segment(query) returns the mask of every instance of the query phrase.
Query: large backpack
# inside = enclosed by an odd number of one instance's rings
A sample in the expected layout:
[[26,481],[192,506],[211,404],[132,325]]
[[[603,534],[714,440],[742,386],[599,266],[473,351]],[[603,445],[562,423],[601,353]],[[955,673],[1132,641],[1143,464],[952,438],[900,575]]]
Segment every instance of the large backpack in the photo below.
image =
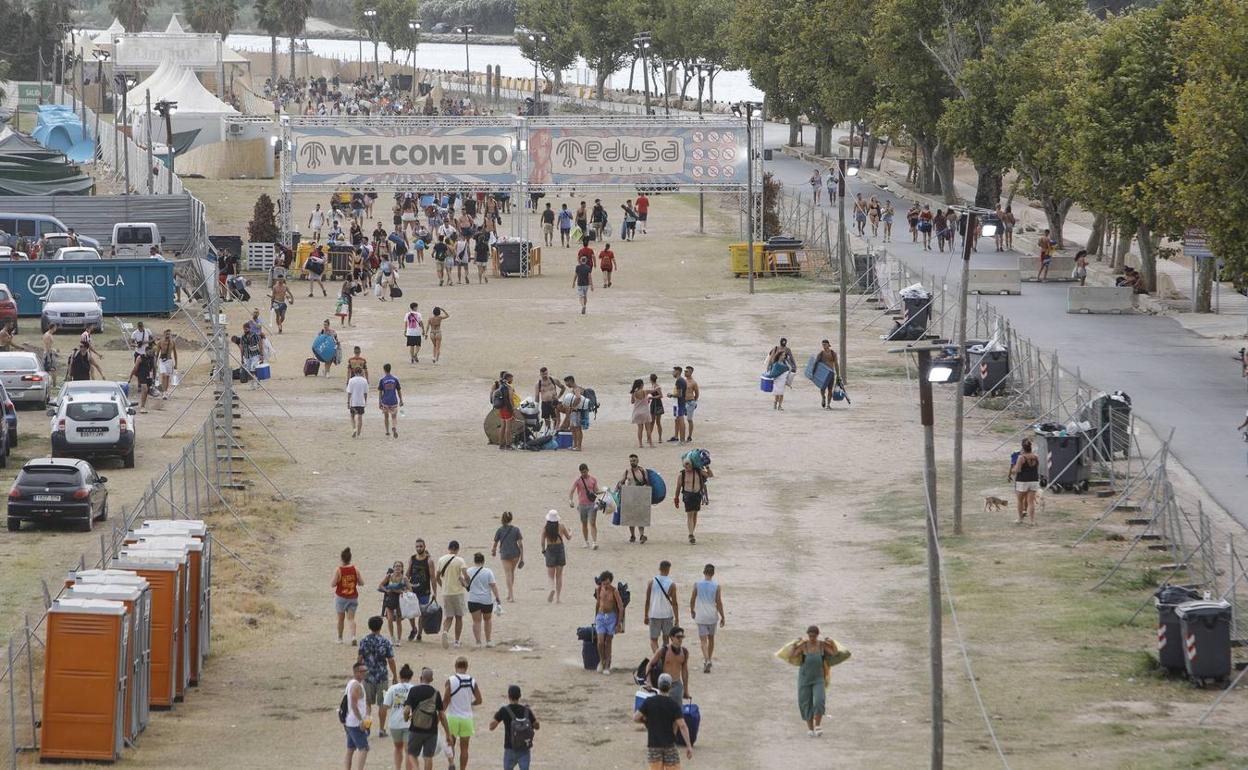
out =
[[338,718],[341,724],[346,724],[345,723],[349,708],[348,695],[344,692],[338,708]]
[[411,727],[418,730],[426,731],[434,727],[436,723],[437,707],[437,696],[436,692],[425,699],[419,702],[412,711],[411,722]]
[[524,713],[520,716],[516,716],[514,711],[512,711],[509,728],[511,745],[513,750],[526,750],[532,747],[534,739],[533,714],[528,707],[522,706]]
[[591,388],[584,388],[582,391],[582,395],[585,400],[585,406],[583,407],[583,411],[592,411],[596,415],[600,406],[595,391]]
[[500,386],[494,390],[491,396],[491,405],[496,409],[504,407],[507,403],[508,394],[507,393],[507,386],[504,384],[500,384]]

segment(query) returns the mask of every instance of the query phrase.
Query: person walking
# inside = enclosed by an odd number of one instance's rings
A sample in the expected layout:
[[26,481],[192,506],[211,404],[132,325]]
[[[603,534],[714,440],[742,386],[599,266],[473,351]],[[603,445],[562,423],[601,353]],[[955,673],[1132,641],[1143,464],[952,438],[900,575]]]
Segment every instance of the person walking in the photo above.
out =
[[646,229],[650,204],[649,198],[643,192],[635,199],[634,204],[637,215],[637,219],[643,235],[647,233]]
[[450,736],[447,742],[452,753],[458,748],[460,770],[466,770],[469,759],[469,743],[475,732],[475,725],[472,707],[484,702],[475,678],[467,674],[469,664],[467,658],[461,656],[455,660],[455,672],[449,677],[444,685],[442,697],[447,709],[447,720]]
[[673,626],[670,631],[669,642],[657,650],[648,662],[643,678],[649,679],[651,671],[656,670],[671,677],[672,681],[670,696],[679,710],[683,704],[683,699],[692,697],[688,689],[688,649],[683,647],[684,631],[680,626]]
[[540,730],[540,723],[530,707],[521,702],[522,695],[521,688],[513,683],[507,690],[508,703],[498,709],[489,725],[489,730],[493,731],[501,724],[503,728],[503,770],[529,770],[535,731]]
[[425,666],[421,671],[419,684],[410,689],[402,710],[409,727],[407,753],[412,759],[410,765],[414,768],[423,758],[423,770],[432,770],[432,763],[438,747],[438,728],[440,724],[447,744],[451,744],[451,735],[442,693],[432,686],[433,670]]
[[699,402],[700,392],[700,387],[693,376],[694,370],[692,366],[685,366],[683,375],[686,382],[685,420],[686,424],[686,443],[692,442],[693,438],[694,423],[693,418]]
[[432,362],[436,364],[440,358],[442,343],[442,330],[441,328],[443,321],[449,318],[449,313],[440,307],[435,306],[426,328],[427,332],[427,336],[433,347],[433,357]]
[[783,411],[783,401],[785,388],[791,383],[796,371],[795,357],[787,344],[787,338],[781,338],[778,345],[769,352],[767,359],[767,376],[773,378],[773,409]]
[[878,237],[878,233],[880,221],[882,214],[882,209],[877,197],[873,195],[870,199],[867,210],[868,216],[872,231],[872,237]]
[[809,183],[812,189],[813,206],[820,206],[820,197],[823,184],[822,177],[820,169],[816,166],[813,170],[809,179]]
[[316,243],[320,241],[325,222],[325,215],[321,208],[321,204],[317,203],[309,218],[308,226],[311,231],[313,242]]
[[828,381],[826,386],[820,390],[821,400],[821,408],[831,409],[834,401],[833,395],[839,376],[839,369],[837,355],[832,348],[828,339],[822,339],[821,344],[821,349],[816,358],[817,363],[822,363],[832,370],[833,375]]
[[349,547],[343,549],[340,555],[341,564],[335,568],[331,584],[335,594],[335,608],[337,619],[337,641],[340,645],[343,641],[344,622],[350,625],[352,646],[357,645],[357,634],[355,616],[358,605],[359,596],[358,589],[362,579],[359,571],[352,563],[352,553]]
[[136,380],[139,393],[139,414],[148,414],[147,402],[155,381],[156,362],[153,354],[149,349],[135,356],[133,367],[127,378],[127,383],[132,379]]
[[358,437],[362,432],[363,416],[367,405],[368,383],[364,376],[359,373],[353,373],[347,383],[346,389],[347,397],[347,405],[353,431],[352,438]]
[[609,288],[613,286],[612,281],[613,273],[616,269],[616,254],[612,251],[610,243],[606,243],[604,248],[598,253],[598,266],[603,274],[603,288]]
[[392,685],[385,691],[379,713],[379,719],[384,725],[391,739],[393,746],[394,770],[404,770],[405,766],[406,747],[409,737],[409,723],[404,719],[403,706],[413,686],[412,680],[414,672],[407,663],[399,669],[398,676],[399,681]]
[[[335,316],[339,318],[340,327],[353,326],[353,298],[358,288],[352,280],[345,280],[340,288],[340,292],[335,304]],[[329,324],[329,320],[325,320],[326,328]]]
[[581,314],[586,314],[588,293],[593,290],[593,266],[587,262],[578,262],[575,269],[573,282],[581,308]]
[[1017,223],[1017,216],[1013,213],[1011,205],[1007,205],[1002,216],[1002,220],[1004,239],[1004,246],[1006,250],[1013,250],[1013,242],[1014,228]]
[[600,660],[599,671],[604,675],[610,675],[612,669],[613,637],[617,634],[624,633],[626,606],[617,586],[615,585],[613,573],[608,570],[602,572],[596,580],[596,587],[594,592],[595,604],[595,625],[596,645]]
[[[373,705],[380,707],[391,677],[398,679],[392,643],[381,634],[384,622],[382,616],[371,616],[368,621],[369,633],[359,641],[358,652],[358,662],[367,666],[367,673],[363,683],[365,691],[368,715],[371,719]],[[383,721],[381,736],[385,737],[385,726]]]
[[725,615],[722,598],[721,586],[715,578],[715,566],[709,563],[704,567],[702,580],[695,582],[690,599],[691,618],[697,626],[700,645],[704,660],[703,673],[711,673],[715,643],[716,621],[718,617],[718,627],[723,629],[725,622]]
[[681,704],[670,697],[674,680],[669,674],[661,674],[657,680],[658,694],[645,699],[634,712],[633,721],[645,725],[647,733],[647,759],[649,770],[677,770],[680,765],[680,753],[675,736],[680,735],[685,746],[686,759],[693,759],[692,740],[684,718]]
[[918,201],[915,201],[907,212],[907,221],[913,244],[918,242],[918,226],[921,210]]
[[839,651],[834,641],[830,638],[820,639],[820,629],[814,624],[807,628],[805,638],[793,644],[789,662],[798,666],[797,693],[799,712],[807,727],[809,737],[820,737],[823,731],[821,724],[826,708],[826,690],[828,678],[828,671]]
[[491,403],[498,411],[500,422],[497,437],[500,450],[507,450],[512,449],[512,424],[514,420],[514,395],[512,387],[513,377],[509,372],[503,371],[495,383],[491,395]]
[[392,368],[390,363],[384,363],[383,368],[383,375],[378,382],[378,402],[383,415],[383,435],[391,435],[398,439],[397,426],[400,409],[404,404],[400,381],[391,373]]
[[860,237],[865,237],[865,232],[868,215],[868,204],[861,192],[856,194],[856,198],[853,204],[852,213],[857,231]]
[[551,203],[548,202],[540,215],[540,220],[545,246],[553,246],[553,235],[555,216]]
[[1021,448],[1010,474],[1015,484],[1018,509],[1018,523],[1022,524],[1029,516],[1033,527],[1035,524],[1035,510],[1037,497],[1040,489],[1039,471],[1040,457],[1034,453],[1031,439],[1022,439]]
[[271,301],[271,308],[274,314],[274,319],[278,334],[282,334],[288,306],[294,304],[293,292],[289,287],[284,278],[278,278],[272,287],[269,297]]
[[670,576],[671,565],[670,561],[664,560],[659,563],[659,575],[653,577],[647,585],[645,598],[643,622],[649,629],[651,652],[656,653],[660,645],[660,636],[663,644],[667,646],[671,630],[678,621],[678,604],[676,587],[674,581]]
[[686,428],[688,384],[683,375],[683,370],[681,366],[674,366],[672,374],[674,381],[674,389],[668,395],[675,400],[674,414],[675,428],[675,434],[668,442],[682,444],[687,443]]
[[410,302],[409,310],[405,315],[404,322],[406,343],[409,353],[409,361],[413,364],[418,363],[422,337],[425,332],[425,323],[419,311],[417,302]]
[[472,619],[475,647],[493,647],[492,634],[492,618],[496,604],[501,604],[495,575],[492,570],[485,566],[485,555],[478,551],[473,558],[475,567],[465,571],[462,579],[467,590],[468,609]]
[[393,645],[397,647],[401,646],[402,628],[402,619],[400,597],[410,588],[402,561],[395,561],[377,588],[383,595],[382,613],[386,621],[388,634]]
[[573,224],[573,218],[572,213],[568,210],[566,202],[562,207],[558,214],[558,221],[561,244],[566,248],[570,248],[571,244],[571,238],[570,236]]
[[687,457],[682,460],[682,468],[678,475],[677,485],[673,498],[674,505],[679,509],[683,503],[686,514],[689,544],[696,544],[695,534],[699,512],[703,504],[709,500],[706,483],[708,478],[713,477],[713,471],[708,466],[701,469],[695,468],[691,459]]
[[347,682],[343,693],[348,703],[344,723],[346,736],[346,753],[344,766],[345,770],[353,770],[353,757],[355,759],[354,770],[363,770],[369,749],[368,739],[371,728],[371,720],[368,715],[366,695],[363,683],[367,673],[367,666],[358,662],[352,667],[352,676]]
[[535,387],[535,399],[540,405],[544,429],[548,432],[553,429],[556,423],[558,412],[558,403],[566,388],[559,380],[550,376],[547,367],[543,366],[539,371],[539,379]]
[[[616,484],[617,489],[623,486],[650,486],[647,470],[640,465],[638,455],[631,453],[628,457],[629,464],[620,481]],[[629,529],[630,534],[629,543],[638,542],[638,529],[640,534],[640,544],[646,544],[647,538],[644,526],[635,527],[630,524]]]
[[449,633],[453,623],[455,631],[454,647],[458,649],[461,645],[463,618],[467,612],[466,589],[461,578],[467,564],[459,555],[460,545],[457,540],[452,540],[448,545],[448,552],[439,559],[436,565],[436,586],[442,589],[442,606],[444,613],[444,622],[441,637],[443,649],[450,645]]
[[891,241],[893,223],[896,211],[891,199],[886,199],[883,212],[882,218],[884,226],[884,236],[883,241],[886,243]]
[[548,511],[541,539],[541,551],[544,556],[547,570],[549,587],[548,602],[560,603],[563,580],[563,571],[566,565],[566,556],[565,541],[570,541],[573,535],[560,521],[558,512],[552,509]]
[[644,382],[640,377],[633,381],[629,396],[632,407],[632,423],[636,425],[637,433],[638,448],[643,448],[642,438],[644,430],[649,440],[650,448],[654,447],[652,435],[652,422],[650,412],[649,396],[645,388]]
[[[415,552],[409,559],[407,577],[412,592],[416,594],[422,611],[436,596],[436,582],[433,578],[435,567],[431,553],[426,549],[426,541],[419,537],[415,542]],[[423,637],[423,630],[418,617],[409,618],[410,626],[408,641],[420,641]]]
[[1088,270],[1087,249],[1080,249],[1075,256],[1075,266],[1072,275],[1078,281],[1080,286],[1085,286]]
[[657,434],[657,440],[661,443],[663,442],[662,435],[663,434],[661,421],[664,414],[663,391],[657,380],[657,374],[650,373],[647,391],[649,397],[651,422],[647,432],[648,439],[652,432]]
[[509,511],[504,511],[501,516],[501,525],[496,531],[492,548],[491,556],[498,555],[503,564],[507,590],[507,602],[514,602],[514,585],[516,569],[523,567],[523,541],[520,529],[513,524],[513,514]]
[[1047,279],[1049,270],[1056,246],[1054,242],[1050,237],[1050,230],[1045,228],[1038,240],[1038,245],[1040,260],[1040,267],[1037,274],[1037,280],[1044,283]]
[[918,231],[922,237],[923,246],[924,250],[931,250],[931,239],[933,227],[933,221],[934,215],[930,208],[930,205],[925,203],[918,215]]
[[570,501],[579,513],[583,538],[583,547],[598,550],[596,518],[597,513],[596,498],[600,491],[597,479],[589,474],[588,464],[581,463],[578,468],[579,474],[574,480],[569,491]]
[[172,330],[167,328],[156,342],[155,347],[161,394],[160,399],[167,400],[173,386],[172,381],[178,365],[178,355],[176,343],[173,337]]

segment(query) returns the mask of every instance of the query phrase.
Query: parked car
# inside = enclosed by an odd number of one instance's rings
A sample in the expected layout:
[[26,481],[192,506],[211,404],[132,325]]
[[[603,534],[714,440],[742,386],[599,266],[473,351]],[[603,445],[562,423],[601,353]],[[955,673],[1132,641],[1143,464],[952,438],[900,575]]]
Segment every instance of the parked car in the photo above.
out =
[[15,256],[14,248],[6,245],[4,246],[0,246],[0,261],[12,261],[16,258],[24,259],[26,257],[19,253]]
[[446,22],[436,22],[430,30],[431,33],[440,34],[445,34],[453,32],[453,26]]
[[[117,394],[120,399],[124,400],[128,399],[128,383],[106,380],[76,380],[62,383],[54,399],[48,403],[48,416],[54,416],[65,399],[69,396],[78,396],[88,393],[94,393],[108,395]],[[131,400],[128,406],[137,407],[137,402]]]
[[51,456],[56,457],[76,457],[85,458],[120,457],[125,468],[133,468],[135,463],[135,439],[134,408],[116,393],[101,394],[89,393],[66,397],[61,403],[52,426],[51,439]]
[[39,355],[24,351],[0,352],[0,381],[7,391],[10,399],[17,403],[37,403],[41,409],[46,408],[50,394],[51,375],[43,368]]
[[82,531],[91,531],[95,521],[107,519],[108,507],[107,477],[99,476],[89,462],[78,459],[40,458],[28,461],[19,472],[9,492],[7,508],[7,529],[11,532],[19,531],[22,522],[41,523],[74,521]]
[[17,446],[18,440],[18,423],[15,405],[2,384],[0,384],[0,404],[3,408],[5,425],[7,429],[7,435],[4,445],[5,454],[9,453],[13,447]]
[[75,247],[59,247],[51,259],[59,261],[70,260],[98,260],[102,259],[100,253],[94,248],[81,246]]
[[18,297],[12,292],[6,284],[0,283],[0,328],[7,325],[15,335],[18,331],[18,317],[17,302]]
[[105,298],[97,295],[93,286],[85,283],[60,283],[51,285],[42,301],[44,305],[41,315],[41,331],[46,331],[51,324],[55,324],[60,328],[76,327],[84,329],[103,330],[103,315],[102,304]]
[[160,246],[164,239],[161,235],[157,224],[148,222],[115,223],[112,233],[113,255],[118,258],[145,258],[151,256],[150,251],[152,246]]
[[[42,214],[0,212],[0,231],[8,235],[4,245],[14,246],[17,238],[24,238],[32,243],[45,236],[57,234],[66,235],[70,229],[66,224],[54,216]],[[80,245],[100,248],[99,240],[76,233]]]

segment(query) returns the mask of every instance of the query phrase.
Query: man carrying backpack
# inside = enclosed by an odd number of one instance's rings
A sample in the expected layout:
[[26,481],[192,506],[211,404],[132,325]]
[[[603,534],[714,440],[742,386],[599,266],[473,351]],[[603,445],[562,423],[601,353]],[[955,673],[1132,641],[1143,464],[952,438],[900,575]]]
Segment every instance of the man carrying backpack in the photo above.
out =
[[419,766],[419,762],[423,757],[423,770],[432,770],[433,758],[437,751],[439,724],[448,745],[451,739],[449,728],[445,713],[445,706],[440,692],[432,686],[433,670],[425,666],[421,672],[419,684],[409,690],[404,707],[404,715],[409,723],[409,732],[407,752],[413,759],[412,766]]
[[491,394],[491,405],[498,410],[500,421],[498,440],[500,450],[506,450],[513,449],[512,442],[512,423],[514,419],[513,386],[513,374],[504,371],[500,373],[500,377]]
[[498,709],[489,726],[490,731],[495,730],[500,724],[504,724],[503,743],[503,770],[529,770],[531,750],[535,731],[541,727],[530,707],[521,703],[521,687],[513,684],[508,687],[508,703]]

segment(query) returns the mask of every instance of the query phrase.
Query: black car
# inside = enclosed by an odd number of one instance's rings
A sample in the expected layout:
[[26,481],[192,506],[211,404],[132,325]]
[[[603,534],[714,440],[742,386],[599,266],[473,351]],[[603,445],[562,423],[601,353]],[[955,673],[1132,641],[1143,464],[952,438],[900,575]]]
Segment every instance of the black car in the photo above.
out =
[[92,531],[95,519],[106,520],[108,512],[106,478],[98,475],[90,464],[84,460],[67,458],[41,458],[28,461],[20,471],[8,495],[7,526],[8,531],[18,531],[23,521],[36,523],[74,521],[81,531]]

